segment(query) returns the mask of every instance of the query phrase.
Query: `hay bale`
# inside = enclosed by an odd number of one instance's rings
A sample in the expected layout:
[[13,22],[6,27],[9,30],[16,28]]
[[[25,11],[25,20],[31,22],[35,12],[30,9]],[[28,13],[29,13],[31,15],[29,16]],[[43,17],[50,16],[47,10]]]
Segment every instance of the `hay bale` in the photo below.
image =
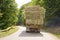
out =
[[44,22],[45,14],[45,9],[43,7],[37,6],[29,6],[25,8],[25,14],[26,24],[38,24],[39,25],[44,23],[43,20]]

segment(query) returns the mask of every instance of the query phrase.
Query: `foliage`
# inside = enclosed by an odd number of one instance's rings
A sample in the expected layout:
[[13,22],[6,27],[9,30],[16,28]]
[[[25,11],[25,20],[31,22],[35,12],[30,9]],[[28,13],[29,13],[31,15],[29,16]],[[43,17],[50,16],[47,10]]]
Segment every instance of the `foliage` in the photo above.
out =
[[23,11],[24,7],[21,7],[21,9],[19,9],[18,21],[17,25],[22,25],[23,24],[24,16]]
[[[32,0],[34,4],[35,2],[35,5],[39,5],[44,7],[46,10],[46,14],[45,17],[46,15],[46,20],[48,20],[53,16],[55,15],[56,17],[55,12],[57,12],[60,8],[60,0]],[[57,15],[58,15],[58,14],[57,13]]]
[[24,11],[25,7],[32,4],[33,3],[26,3],[28,4],[24,4],[19,10],[18,21],[17,25],[25,25],[24,13]]
[[17,3],[16,5],[15,0],[0,0],[0,29],[5,29],[13,25],[17,22],[17,14],[18,16],[17,9]]

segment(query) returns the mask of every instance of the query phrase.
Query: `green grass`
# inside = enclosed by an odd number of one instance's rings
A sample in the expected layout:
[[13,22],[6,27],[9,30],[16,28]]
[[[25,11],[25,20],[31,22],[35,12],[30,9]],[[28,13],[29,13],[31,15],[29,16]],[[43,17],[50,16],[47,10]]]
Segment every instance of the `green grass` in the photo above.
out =
[[60,35],[58,34],[52,34],[54,35],[59,38],[60,38]]
[[50,33],[54,35],[55,36],[60,39],[60,34],[56,34],[49,32]]
[[15,27],[9,30],[10,31],[0,32],[0,38],[7,36],[17,31],[18,29],[18,27]]
[[[49,32],[49,29],[46,27],[41,28],[45,31],[50,33],[54,35],[55,36],[60,39],[60,34],[59,34],[52,32],[51,33],[51,29]],[[54,30],[52,30],[52,31],[53,31]]]

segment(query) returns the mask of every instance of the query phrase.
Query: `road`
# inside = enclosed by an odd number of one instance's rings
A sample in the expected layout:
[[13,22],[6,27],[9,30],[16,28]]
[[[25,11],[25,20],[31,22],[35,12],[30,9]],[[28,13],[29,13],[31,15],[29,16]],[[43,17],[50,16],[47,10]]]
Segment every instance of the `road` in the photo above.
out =
[[16,27],[19,27],[19,30],[16,32],[8,36],[1,38],[0,39],[1,40],[60,40],[58,38],[51,34],[46,32],[42,31],[39,33],[26,33],[26,27],[18,26]]

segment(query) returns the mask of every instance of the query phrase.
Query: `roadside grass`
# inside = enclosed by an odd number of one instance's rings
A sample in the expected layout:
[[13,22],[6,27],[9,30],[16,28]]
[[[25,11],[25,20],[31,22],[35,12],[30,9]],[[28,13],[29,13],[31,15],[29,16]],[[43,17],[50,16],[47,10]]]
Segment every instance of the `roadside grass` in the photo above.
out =
[[60,39],[60,34],[52,34],[54,35]]
[[50,28],[44,28],[46,27],[42,28],[42,30],[43,30],[50,33],[60,39],[60,34],[58,33],[59,34],[55,33],[54,34],[54,30]]
[[60,34],[55,34],[51,32],[48,33],[50,33],[56,37],[60,39]]
[[9,30],[10,31],[0,32],[0,38],[10,35],[15,32],[18,31],[18,27],[15,26],[15,27]]

